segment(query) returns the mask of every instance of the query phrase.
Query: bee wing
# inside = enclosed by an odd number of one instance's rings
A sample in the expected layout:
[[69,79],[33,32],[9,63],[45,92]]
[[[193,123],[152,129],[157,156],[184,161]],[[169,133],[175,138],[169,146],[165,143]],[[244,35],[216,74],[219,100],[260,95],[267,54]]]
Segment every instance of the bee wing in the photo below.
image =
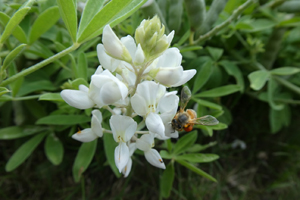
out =
[[215,125],[219,123],[219,121],[214,117],[210,115],[208,115],[195,119],[193,123],[195,124],[206,125]]
[[191,93],[190,89],[186,86],[184,86],[181,91],[181,100],[180,109],[182,112],[185,108],[191,97]]

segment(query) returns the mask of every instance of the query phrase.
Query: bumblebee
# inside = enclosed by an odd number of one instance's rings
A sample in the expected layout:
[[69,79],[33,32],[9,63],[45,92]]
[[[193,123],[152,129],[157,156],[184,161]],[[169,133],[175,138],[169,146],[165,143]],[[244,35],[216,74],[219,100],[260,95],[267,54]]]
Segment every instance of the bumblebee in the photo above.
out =
[[185,85],[181,91],[181,102],[180,107],[178,111],[174,117],[171,123],[174,130],[181,131],[184,129],[187,132],[192,131],[195,124],[204,125],[215,125],[219,123],[219,121],[214,117],[210,115],[202,116],[204,117],[197,118],[197,113],[192,109],[187,109],[185,112],[185,108],[191,97],[191,93],[190,89],[186,86]]

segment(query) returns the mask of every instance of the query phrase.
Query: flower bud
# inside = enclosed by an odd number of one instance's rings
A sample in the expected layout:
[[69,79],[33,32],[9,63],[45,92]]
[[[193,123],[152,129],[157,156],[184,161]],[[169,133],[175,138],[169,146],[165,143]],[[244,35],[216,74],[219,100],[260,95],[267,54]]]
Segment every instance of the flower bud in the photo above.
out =
[[146,59],[148,60],[152,60],[156,58],[161,54],[169,47],[174,35],[174,31],[172,31],[167,37],[164,33],[165,29],[164,25],[162,25],[160,19],[156,16],[155,16],[150,20],[143,20],[140,25],[136,30],[135,35],[135,39],[137,44],[140,44],[145,54]]
[[131,63],[132,58],[126,47],[124,45],[119,39],[110,27],[109,25],[106,25],[103,30],[103,36],[102,41],[107,54],[117,59],[126,61],[127,62]]

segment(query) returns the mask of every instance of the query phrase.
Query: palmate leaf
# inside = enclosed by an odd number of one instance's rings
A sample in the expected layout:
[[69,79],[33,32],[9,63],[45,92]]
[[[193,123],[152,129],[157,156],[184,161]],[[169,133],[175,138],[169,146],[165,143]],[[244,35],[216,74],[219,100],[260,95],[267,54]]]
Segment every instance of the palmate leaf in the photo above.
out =
[[13,170],[23,163],[31,154],[34,150],[39,144],[45,136],[47,134],[45,133],[40,133],[32,138],[26,142],[21,146],[18,149],[12,156],[7,163],[5,167],[5,169],[8,173],[9,172]]
[[172,162],[170,162],[167,166],[163,173],[162,178],[160,180],[160,188],[161,194],[163,198],[168,198],[170,195],[172,188],[175,174],[174,163]]
[[82,144],[78,152],[73,165],[73,171],[72,169],[73,175],[73,179],[74,177],[75,182],[79,182],[80,178],[85,170],[87,169],[91,162],[94,156],[96,150],[97,144],[97,140],[94,140],[94,141],[86,143],[82,143]]
[[[106,24],[111,24],[109,25],[114,26],[127,18],[141,6],[147,1],[145,0],[113,0],[108,3],[94,15],[92,19],[90,15],[86,18],[90,19],[85,22],[85,18],[83,18],[83,22],[80,25],[77,35],[77,42],[79,43],[83,43],[83,42],[91,39],[101,34],[103,29]],[[87,9],[92,9],[94,13],[96,8],[87,7]],[[99,2],[100,6],[102,5]]]
[[198,168],[192,164],[182,159],[175,159],[175,161],[189,169],[194,172],[212,181],[217,182],[217,180],[210,175],[205,172],[202,170]]

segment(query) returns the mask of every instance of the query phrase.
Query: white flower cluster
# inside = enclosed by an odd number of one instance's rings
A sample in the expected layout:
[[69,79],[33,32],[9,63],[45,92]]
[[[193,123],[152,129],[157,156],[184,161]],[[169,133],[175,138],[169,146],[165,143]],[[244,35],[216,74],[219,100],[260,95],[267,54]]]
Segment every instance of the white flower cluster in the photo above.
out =
[[[164,34],[164,27],[158,18],[156,17],[150,20],[143,20],[135,33],[135,38],[128,36],[119,39],[112,30],[109,25],[106,25],[103,31],[102,44],[98,44],[97,49],[98,58],[101,64],[91,78],[91,82],[89,88],[81,84],[78,90],[72,90],[66,89],[61,92],[62,98],[70,105],[79,109],[97,108],[92,111],[91,127],[78,132],[71,137],[82,142],[89,142],[105,134],[112,133],[115,141],[119,144],[114,151],[116,167],[123,173],[125,177],[129,174],[132,164],[131,157],[136,149],[143,151],[146,159],[149,163],[157,167],[165,169],[165,165],[158,151],[154,149],[154,137],[163,140],[178,137],[178,132],[172,128],[171,122],[177,111],[179,99],[175,92],[167,92],[166,87],[176,87],[185,83],[195,75],[196,70],[183,70],[181,64],[182,56],[177,48],[169,48],[175,32],[171,32],[168,36]],[[99,108],[105,108],[112,112],[109,122],[111,130],[102,129],[102,115]],[[139,126],[133,118],[137,116],[144,118]],[[137,130],[137,127],[142,127],[143,123],[147,126],[147,131],[143,131]],[[115,106],[112,110],[110,106]]]

